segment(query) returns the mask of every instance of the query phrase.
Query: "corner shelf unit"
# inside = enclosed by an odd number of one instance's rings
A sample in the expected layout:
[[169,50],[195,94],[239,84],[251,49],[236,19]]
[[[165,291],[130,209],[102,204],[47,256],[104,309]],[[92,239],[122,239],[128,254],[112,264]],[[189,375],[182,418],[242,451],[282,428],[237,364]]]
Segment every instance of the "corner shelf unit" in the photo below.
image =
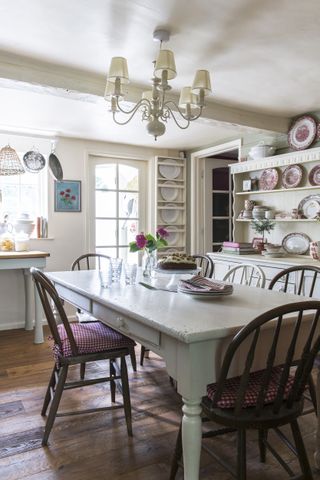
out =
[[155,204],[156,208],[156,227],[163,227],[169,232],[168,243],[167,247],[158,250],[158,256],[177,251],[182,253],[186,253],[186,202],[186,159],[178,157],[166,157],[158,156],[156,159],[156,174],[155,176],[156,186],[155,190],[156,194]]
[[[286,212],[287,218],[272,219],[276,224],[275,228],[271,233],[267,235],[268,240],[275,243],[281,243],[284,236],[289,233],[296,232],[305,233],[309,236],[311,240],[320,240],[319,223],[314,219],[305,218],[301,219],[295,219],[289,218],[292,209],[297,208],[300,202],[304,197],[315,194],[320,194],[320,186],[311,186],[308,179],[309,173],[314,166],[320,163],[320,147],[312,149],[268,157],[230,165],[230,170],[233,177],[233,196],[234,200],[233,205],[233,235],[235,240],[240,241],[251,241],[253,237],[257,236],[250,226],[251,220],[238,218],[240,213],[244,208],[244,201],[247,199],[253,200],[257,205],[262,205],[267,206],[277,212]],[[284,169],[288,166],[298,164],[303,170],[302,182],[298,188],[286,188],[279,186],[272,190],[263,190],[243,191],[243,181],[255,178],[259,178],[263,170],[270,168],[276,168],[279,174],[279,185],[281,185],[281,175]]]

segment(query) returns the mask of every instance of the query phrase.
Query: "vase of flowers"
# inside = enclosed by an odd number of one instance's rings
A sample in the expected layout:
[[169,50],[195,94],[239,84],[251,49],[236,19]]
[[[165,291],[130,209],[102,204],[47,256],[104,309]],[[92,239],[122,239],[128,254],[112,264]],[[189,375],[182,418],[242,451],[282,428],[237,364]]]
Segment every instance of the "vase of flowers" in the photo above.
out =
[[156,253],[158,249],[167,246],[168,244],[166,239],[169,234],[164,228],[160,227],[156,231],[156,235],[154,236],[149,233],[147,234],[141,233],[137,235],[135,241],[129,243],[130,252],[144,251],[143,264],[143,276],[147,277],[151,277],[152,272],[156,265]]

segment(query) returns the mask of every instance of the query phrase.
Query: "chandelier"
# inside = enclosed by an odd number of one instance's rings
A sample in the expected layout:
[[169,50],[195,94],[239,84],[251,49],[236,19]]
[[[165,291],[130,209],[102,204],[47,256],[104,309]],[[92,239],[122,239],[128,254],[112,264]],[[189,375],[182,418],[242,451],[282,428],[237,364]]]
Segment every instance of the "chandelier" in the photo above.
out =
[[[180,94],[179,104],[167,98],[167,92],[172,88],[167,81],[174,79],[177,75],[174,56],[171,50],[162,49],[162,42],[168,41],[171,33],[162,29],[154,31],[153,38],[161,43],[157,60],[153,62],[154,66],[153,76],[151,80],[153,89],[143,92],[141,100],[136,103],[132,109],[126,110],[120,104],[124,99],[124,86],[129,83],[127,60],[122,57],[113,57],[110,64],[105,93],[105,99],[111,103],[111,110],[115,123],[122,125],[127,125],[137,112],[141,113],[142,120],[147,122],[147,132],[156,139],[165,133],[167,122],[171,117],[180,129],[187,129],[191,122],[199,118],[205,105],[205,96],[211,93],[210,73],[206,70],[197,70],[192,86],[183,87]],[[118,120],[118,114],[124,114],[130,117],[124,121]]]

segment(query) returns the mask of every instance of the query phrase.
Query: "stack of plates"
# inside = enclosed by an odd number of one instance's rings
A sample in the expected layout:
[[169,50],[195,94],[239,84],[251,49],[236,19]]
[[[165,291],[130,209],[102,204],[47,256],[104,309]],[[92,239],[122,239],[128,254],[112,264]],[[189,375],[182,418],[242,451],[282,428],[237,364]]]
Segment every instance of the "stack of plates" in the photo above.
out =
[[184,293],[192,296],[196,298],[215,298],[230,295],[233,293],[233,286],[230,284],[226,284],[222,282],[214,281],[208,279],[199,275],[198,275],[188,280],[180,280],[178,287],[178,292]]

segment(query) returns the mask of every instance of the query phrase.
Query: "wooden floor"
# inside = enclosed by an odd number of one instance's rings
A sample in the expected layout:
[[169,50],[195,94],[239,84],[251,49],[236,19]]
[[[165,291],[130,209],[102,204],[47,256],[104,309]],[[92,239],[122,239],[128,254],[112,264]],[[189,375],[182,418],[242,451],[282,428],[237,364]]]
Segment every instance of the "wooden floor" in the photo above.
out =
[[[128,438],[122,410],[70,417],[58,418],[51,434],[49,447],[41,448],[41,436],[45,420],[40,415],[43,396],[52,367],[51,349],[48,343],[33,345],[33,333],[22,330],[0,332],[0,480],[154,480],[167,480],[180,417],[181,400],[170,385],[162,360],[154,355],[145,360],[145,366],[135,373],[130,370],[130,383],[133,414],[133,438]],[[61,407],[69,410],[104,405],[110,401],[108,385],[96,385],[64,393]],[[269,454],[265,465],[259,464],[255,433],[248,437],[248,479],[278,480],[289,478]],[[202,457],[201,479],[211,479],[228,480],[233,478],[204,453]],[[311,462],[313,466],[314,432],[316,421],[313,413],[302,418],[300,423]],[[224,438],[208,441],[233,462],[235,453],[235,437],[230,434]],[[294,456],[270,433],[273,444],[291,466],[297,466]],[[101,362],[88,365],[87,374],[101,372],[102,376],[108,363]],[[78,368],[70,372],[75,379],[78,375]],[[176,480],[184,478],[181,471]],[[314,478],[319,479],[319,474],[315,473]]]

